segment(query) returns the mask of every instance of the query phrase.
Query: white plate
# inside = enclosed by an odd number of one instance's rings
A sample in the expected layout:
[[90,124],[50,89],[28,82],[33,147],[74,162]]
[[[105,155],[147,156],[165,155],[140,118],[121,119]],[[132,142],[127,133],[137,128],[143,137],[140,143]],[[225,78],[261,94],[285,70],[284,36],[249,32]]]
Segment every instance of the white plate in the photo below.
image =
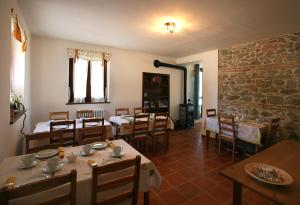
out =
[[36,158],[41,159],[50,157],[55,155],[59,152],[58,151],[57,149],[45,149],[47,150],[43,150],[41,151],[36,153],[35,156]]
[[65,129],[66,129],[70,126],[67,125],[56,125],[52,127],[56,130]]
[[101,149],[107,147],[107,143],[105,142],[100,142],[95,144],[91,147],[94,149]]
[[84,124],[89,127],[98,126],[101,124],[97,122],[91,122]]
[[83,156],[89,156],[95,153],[97,151],[95,149],[91,149],[90,152],[91,153],[86,154],[88,153],[86,153],[82,150],[80,151],[80,155]]
[[26,165],[21,162],[21,164],[19,166],[20,169],[26,169],[31,168],[35,166],[39,163],[39,160],[34,160],[31,165],[27,166],[24,166]]
[[61,168],[62,170],[63,164],[64,166],[63,162],[60,162],[56,168],[57,169],[55,169],[51,171],[49,170],[47,164],[44,168],[43,166],[42,172],[43,170],[43,173],[53,173],[59,171]]
[[116,154],[113,152],[111,154],[112,157],[117,158],[122,157],[124,154],[124,152],[122,152],[118,155],[114,155]]
[[[268,184],[277,185],[288,185],[292,183],[293,181],[292,177],[286,172],[274,166],[262,163],[249,163],[245,165],[245,169],[246,173],[257,180]],[[282,178],[282,182],[276,182],[270,181],[260,177],[255,174],[255,171],[257,168],[258,167],[265,169],[269,169],[274,171]]]

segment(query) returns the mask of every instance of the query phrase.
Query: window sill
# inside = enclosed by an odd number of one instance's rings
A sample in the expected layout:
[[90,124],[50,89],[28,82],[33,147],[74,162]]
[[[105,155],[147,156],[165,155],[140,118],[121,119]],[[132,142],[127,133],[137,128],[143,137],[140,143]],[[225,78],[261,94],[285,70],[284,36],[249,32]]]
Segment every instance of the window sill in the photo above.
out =
[[21,110],[17,110],[19,111],[11,111],[11,117],[10,115],[11,120],[10,118],[10,124],[14,124],[19,118],[23,116],[24,113],[25,115],[25,111]]
[[65,104],[68,105],[73,105],[88,104],[107,104],[112,102],[85,102],[79,103],[73,102],[69,102]]

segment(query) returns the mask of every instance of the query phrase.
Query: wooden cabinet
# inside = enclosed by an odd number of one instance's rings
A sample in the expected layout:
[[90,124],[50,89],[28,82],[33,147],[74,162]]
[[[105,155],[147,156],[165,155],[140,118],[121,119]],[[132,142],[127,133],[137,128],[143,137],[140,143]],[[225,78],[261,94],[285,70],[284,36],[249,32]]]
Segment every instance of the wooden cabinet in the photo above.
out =
[[170,93],[169,89],[170,85],[169,75],[167,74],[149,73],[143,72],[143,83],[142,100],[142,104],[145,109],[149,112],[153,113],[160,112],[169,112],[170,102]]

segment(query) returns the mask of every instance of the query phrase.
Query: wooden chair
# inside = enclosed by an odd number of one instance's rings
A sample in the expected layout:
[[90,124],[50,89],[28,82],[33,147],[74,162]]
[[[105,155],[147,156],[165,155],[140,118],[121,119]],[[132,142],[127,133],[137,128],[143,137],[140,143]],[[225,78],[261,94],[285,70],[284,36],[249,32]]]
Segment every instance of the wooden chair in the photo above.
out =
[[157,150],[159,143],[159,142],[162,137],[163,142],[162,144],[164,149],[167,150],[168,150],[169,144],[169,132],[167,127],[168,123],[168,113],[156,113],[154,119],[153,125],[153,129],[150,133],[150,135],[152,138],[152,147],[156,150]]
[[[215,133],[215,137],[213,137],[211,136],[211,132],[210,130],[206,130],[206,148],[207,150],[209,146],[209,142],[212,137],[215,141],[216,143],[216,140],[218,135],[219,134]],[[215,117],[216,115],[216,109],[206,109],[206,113],[207,117]]]
[[50,142],[51,144],[55,143],[59,143],[64,146],[75,146],[76,144],[76,121],[74,120],[66,120],[62,121],[52,122],[50,124]]
[[77,119],[82,118],[90,118],[94,117],[94,115],[93,110],[78,110],[80,111],[76,111],[76,117]]
[[135,108],[134,109],[134,115],[139,114],[145,112],[145,109],[141,107],[137,107]]
[[140,151],[144,151],[147,152],[148,150],[148,145],[147,143],[150,138],[149,133],[149,121],[150,115],[149,113],[147,114],[143,114],[135,115],[134,117],[132,133],[132,142],[134,147]]
[[232,116],[229,118],[224,118],[219,115],[218,117],[219,129],[219,152],[221,152],[222,141],[225,140],[223,141],[231,142],[232,144],[232,162],[234,162],[235,158],[235,154],[236,136],[236,126],[234,122],[234,116]]
[[[50,133],[48,132],[44,132],[42,133],[34,133],[26,135],[26,139],[25,152],[27,154],[39,152],[39,151],[47,149],[56,149],[62,145],[59,143],[50,144]],[[37,146],[32,147],[33,144],[36,144]],[[44,145],[41,145],[42,144]]]
[[264,144],[264,148],[269,147],[273,144],[276,143],[276,142],[282,140],[280,139],[276,138],[279,131],[279,138],[281,138],[280,125],[280,118],[274,118],[270,120],[269,125],[267,136]]
[[8,205],[10,200],[20,198],[42,192],[52,189],[54,189],[65,184],[70,183],[70,191],[66,193],[61,193],[61,194],[57,196],[57,195],[52,196],[52,198],[40,204],[49,205],[65,204],[68,202],[72,205],[76,205],[76,182],[77,174],[76,170],[72,170],[69,174],[61,175],[35,182],[24,185],[11,189],[4,189],[0,191],[0,204],[3,205]]
[[[125,200],[131,199],[131,205],[137,205],[138,191],[140,171],[141,156],[137,155],[135,159],[121,161],[116,163],[109,164],[104,166],[93,165],[92,170],[92,205],[96,205],[117,204]],[[127,169],[129,168],[134,168],[133,173],[111,180],[107,182],[101,183],[101,176],[111,174],[118,171]],[[132,186],[125,191],[124,191],[104,200],[101,200],[101,193],[118,187],[122,187],[128,185]],[[97,196],[100,196],[98,201]]]
[[[104,118],[99,119],[95,118],[97,119],[83,119],[82,126],[82,128],[80,132],[79,143],[78,141],[79,145],[94,143],[93,142],[105,141],[104,134],[105,136],[105,129],[104,122]],[[100,125],[89,125],[89,123],[97,123]]]
[[129,115],[129,108],[116,108],[115,111],[116,116],[119,116],[123,114]]
[[217,109],[206,109],[206,116],[209,117],[213,117],[217,115],[216,110]]
[[49,120],[68,120],[69,118],[69,112],[67,111],[64,111],[60,112],[50,112],[49,115]]

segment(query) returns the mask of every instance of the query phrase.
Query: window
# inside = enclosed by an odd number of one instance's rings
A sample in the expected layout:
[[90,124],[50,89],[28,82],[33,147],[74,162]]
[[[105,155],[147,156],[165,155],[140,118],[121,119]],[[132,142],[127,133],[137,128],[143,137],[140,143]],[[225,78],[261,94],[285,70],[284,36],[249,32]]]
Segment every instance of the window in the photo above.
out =
[[88,60],[85,58],[79,58],[74,62],[74,58],[69,58],[69,100],[68,104],[89,103],[102,103],[108,101],[109,93],[108,94],[109,88],[108,82],[109,74],[109,67],[110,63],[103,59],[99,60]]

